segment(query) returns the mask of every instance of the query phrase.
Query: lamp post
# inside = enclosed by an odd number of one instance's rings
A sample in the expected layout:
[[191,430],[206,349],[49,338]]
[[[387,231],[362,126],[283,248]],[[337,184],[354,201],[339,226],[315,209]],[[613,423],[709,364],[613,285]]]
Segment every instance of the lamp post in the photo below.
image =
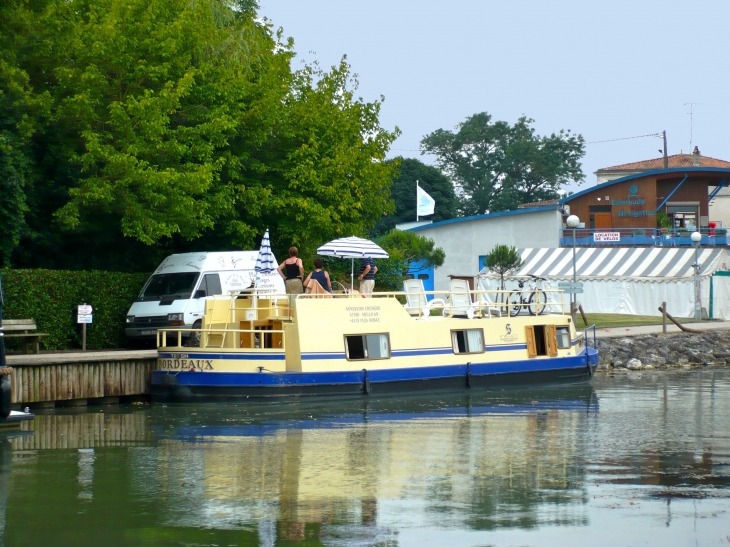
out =
[[696,231],[691,234],[691,240],[695,250],[694,277],[695,303],[694,318],[697,320],[701,320],[701,302],[700,279],[699,248],[701,237],[700,232]]
[[[577,282],[576,259],[576,229],[580,222],[579,217],[575,215],[570,215],[566,221],[567,226],[572,229],[573,241],[573,280],[574,290]],[[575,323],[576,298],[576,294],[573,290],[571,297],[571,315],[573,316],[573,320]]]

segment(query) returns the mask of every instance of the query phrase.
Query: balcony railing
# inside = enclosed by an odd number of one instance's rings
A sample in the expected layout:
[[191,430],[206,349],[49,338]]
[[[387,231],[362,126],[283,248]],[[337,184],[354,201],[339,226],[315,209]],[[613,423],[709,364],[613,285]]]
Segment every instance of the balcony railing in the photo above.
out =
[[[605,246],[692,246],[691,235],[695,230],[679,229],[637,228],[590,229],[578,228],[576,232],[576,246],[588,247]],[[726,229],[711,229],[703,228],[698,230],[702,236],[699,246],[724,246],[728,245]],[[573,229],[563,229],[559,243],[563,247],[570,247],[573,243]]]

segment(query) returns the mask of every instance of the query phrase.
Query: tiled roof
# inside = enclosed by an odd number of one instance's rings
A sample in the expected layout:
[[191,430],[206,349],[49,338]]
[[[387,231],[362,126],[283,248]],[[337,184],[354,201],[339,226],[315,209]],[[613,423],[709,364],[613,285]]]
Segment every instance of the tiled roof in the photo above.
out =
[[517,209],[533,208],[536,207],[557,206],[559,203],[559,199],[555,199],[551,200],[547,200],[535,202],[531,202],[520,204]]
[[[660,158],[631,163],[623,164],[599,169],[596,173],[610,171],[634,171],[659,170],[664,168],[664,160],[662,156]],[[668,168],[681,168],[694,166],[694,156],[691,154],[677,154],[668,156]],[[698,167],[730,168],[730,162],[700,155],[699,158],[700,163]]]

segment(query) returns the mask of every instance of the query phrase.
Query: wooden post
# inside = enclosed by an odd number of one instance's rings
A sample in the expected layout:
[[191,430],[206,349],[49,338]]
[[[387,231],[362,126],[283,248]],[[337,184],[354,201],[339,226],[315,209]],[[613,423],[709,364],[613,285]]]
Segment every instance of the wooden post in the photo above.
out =
[[581,304],[579,304],[578,307],[578,309],[586,326],[586,328],[589,324],[586,316],[584,312]]
[[[702,333],[706,331],[692,329],[684,326],[677,321],[673,316],[669,314],[664,310],[664,312],[666,315],[681,331],[691,333]],[[662,311],[662,308],[659,308],[659,311]]]
[[665,335],[667,332],[667,321],[666,302],[662,302],[661,311],[662,309],[662,331]]
[[87,333],[86,328],[86,323],[82,323],[82,351],[86,351],[86,337]]

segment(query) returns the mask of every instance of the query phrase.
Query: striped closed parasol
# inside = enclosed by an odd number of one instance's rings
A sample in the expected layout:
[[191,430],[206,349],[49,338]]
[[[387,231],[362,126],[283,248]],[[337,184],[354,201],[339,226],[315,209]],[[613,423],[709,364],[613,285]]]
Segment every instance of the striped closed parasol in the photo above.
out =
[[276,260],[270,246],[269,229],[267,229],[263,237],[260,248],[258,257],[254,268],[257,273],[270,273],[276,271],[277,265]]

